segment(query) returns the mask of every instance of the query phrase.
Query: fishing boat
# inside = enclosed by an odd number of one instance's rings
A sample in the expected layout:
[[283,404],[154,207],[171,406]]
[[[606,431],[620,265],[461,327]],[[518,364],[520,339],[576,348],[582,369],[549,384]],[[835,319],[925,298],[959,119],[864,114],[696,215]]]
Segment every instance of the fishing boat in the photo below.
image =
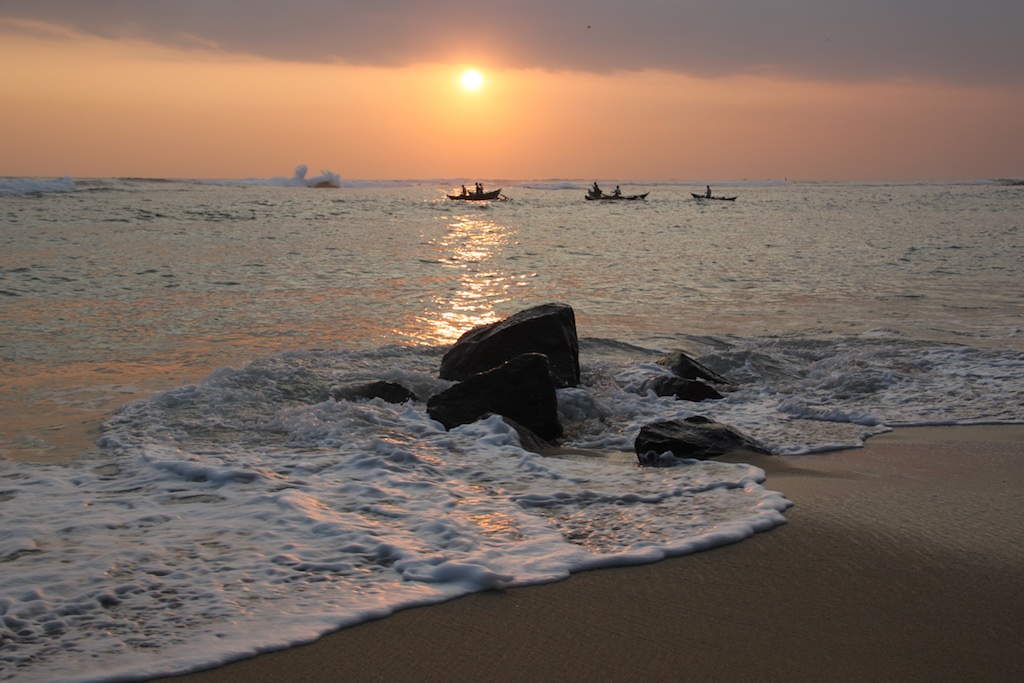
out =
[[589,193],[584,198],[588,200],[613,201],[618,200],[642,200],[646,198],[649,193],[630,195],[623,195],[603,194],[599,196],[593,196]]
[[467,192],[460,194],[448,194],[447,197],[452,200],[473,201],[490,200],[503,199],[500,187],[499,189],[485,192],[483,191],[477,191]]
[[710,200],[731,201],[735,201],[737,198],[737,196],[731,196],[727,197],[723,196],[708,196],[704,194],[691,193],[692,197],[697,200]]
[[617,186],[615,191],[611,193],[604,193],[595,182],[592,188],[589,189],[584,199],[589,200],[614,201],[621,200],[644,200],[649,193],[626,195],[622,194]]

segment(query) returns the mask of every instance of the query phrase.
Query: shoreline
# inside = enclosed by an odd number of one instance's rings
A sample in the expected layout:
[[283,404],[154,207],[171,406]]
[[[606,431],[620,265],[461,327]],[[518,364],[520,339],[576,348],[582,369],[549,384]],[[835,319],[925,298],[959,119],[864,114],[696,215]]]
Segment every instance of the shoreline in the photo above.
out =
[[245,683],[394,680],[569,680],[802,681],[1024,681],[1024,653],[1018,632],[1024,611],[1024,547],[1019,540],[1024,521],[1024,496],[1018,484],[1024,474],[1024,425],[908,427],[870,438],[865,448],[801,456],[734,456],[767,471],[766,489],[781,491],[796,504],[785,513],[788,523],[735,544],[645,565],[582,572],[556,583],[475,594],[437,605],[409,609],[327,635],[313,643],[253,657],[202,672],[152,680],[170,683]]

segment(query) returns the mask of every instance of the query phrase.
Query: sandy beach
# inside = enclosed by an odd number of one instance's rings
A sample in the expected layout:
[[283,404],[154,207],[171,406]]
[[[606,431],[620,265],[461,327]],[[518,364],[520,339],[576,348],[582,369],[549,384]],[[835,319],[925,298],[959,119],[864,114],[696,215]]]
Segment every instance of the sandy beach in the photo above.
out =
[[691,681],[1024,681],[1024,648],[1019,630],[1024,619],[1024,492],[1024,426],[906,428],[871,439],[865,448],[810,456],[738,457],[767,470],[767,488],[784,492],[796,505],[785,513],[790,523],[734,545],[642,566],[586,572],[554,584],[477,594],[436,606],[412,609],[327,636],[312,644],[259,656],[198,674],[161,680],[179,683],[390,680],[449,681],[666,680]]

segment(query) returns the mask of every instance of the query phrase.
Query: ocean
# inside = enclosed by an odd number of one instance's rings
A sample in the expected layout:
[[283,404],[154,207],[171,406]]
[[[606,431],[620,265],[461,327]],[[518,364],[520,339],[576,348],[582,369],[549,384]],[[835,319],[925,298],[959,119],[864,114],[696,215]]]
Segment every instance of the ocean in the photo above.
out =
[[[445,197],[464,180],[348,181],[327,173],[341,188],[314,189],[298,174],[293,178],[222,180],[0,178],[0,681],[125,681],[186,672],[313,640],[331,630],[477,591],[554,581],[586,569],[651,562],[735,542],[783,523],[790,503],[754,465],[680,460],[674,467],[639,468],[631,446],[643,423],[698,414],[727,423],[785,456],[861,447],[869,436],[907,425],[1024,423],[1024,187],[996,181],[866,183],[747,181],[712,185],[736,202],[695,201],[704,183],[622,182],[623,194],[650,192],[646,201],[585,202],[590,180],[485,181],[507,201],[455,202]],[[545,457],[523,450],[514,431],[497,416],[448,431],[427,416],[424,403],[334,400],[331,390],[378,379],[401,383],[423,399],[450,385],[436,374],[444,351],[467,329],[549,301],[572,305],[580,338],[581,386],[557,392],[566,455]],[[733,383],[723,399],[692,403],[643,393],[644,381],[667,372],[656,360],[682,349]]]

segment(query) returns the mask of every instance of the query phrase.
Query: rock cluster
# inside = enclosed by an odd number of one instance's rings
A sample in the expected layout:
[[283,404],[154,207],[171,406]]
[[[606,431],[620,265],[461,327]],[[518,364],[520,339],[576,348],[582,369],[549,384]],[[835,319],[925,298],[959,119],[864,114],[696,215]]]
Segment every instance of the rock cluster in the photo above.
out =
[[462,335],[442,358],[439,375],[443,379],[461,381],[429,399],[427,405],[428,414],[449,428],[474,421],[491,413],[508,417],[546,441],[560,437],[563,430],[558,420],[556,388],[577,386],[580,380],[578,340],[573,309],[566,304],[550,303],[523,310],[504,320],[475,328]]
[[[449,429],[494,414],[502,415],[517,431],[525,448],[542,449],[564,433],[558,418],[557,389],[580,385],[579,346],[573,309],[565,303],[549,303],[523,310],[499,322],[474,328],[463,335],[443,356],[438,376],[456,383],[426,400],[428,415]],[[666,465],[676,458],[706,459],[740,449],[761,453],[770,453],[757,442],[727,426],[697,415],[683,420],[673,420],[644,425],[634,444],[640,465]],[[731,387],[727,380],[681,352],[673,352],[658,361],[673,374],[652,378],[639,386],[639,392],[693,401],[718,398]],[[351,399],[379,397],[395,403],[416,398],[402,387],[381,381],[336,393],[334,397]]]

